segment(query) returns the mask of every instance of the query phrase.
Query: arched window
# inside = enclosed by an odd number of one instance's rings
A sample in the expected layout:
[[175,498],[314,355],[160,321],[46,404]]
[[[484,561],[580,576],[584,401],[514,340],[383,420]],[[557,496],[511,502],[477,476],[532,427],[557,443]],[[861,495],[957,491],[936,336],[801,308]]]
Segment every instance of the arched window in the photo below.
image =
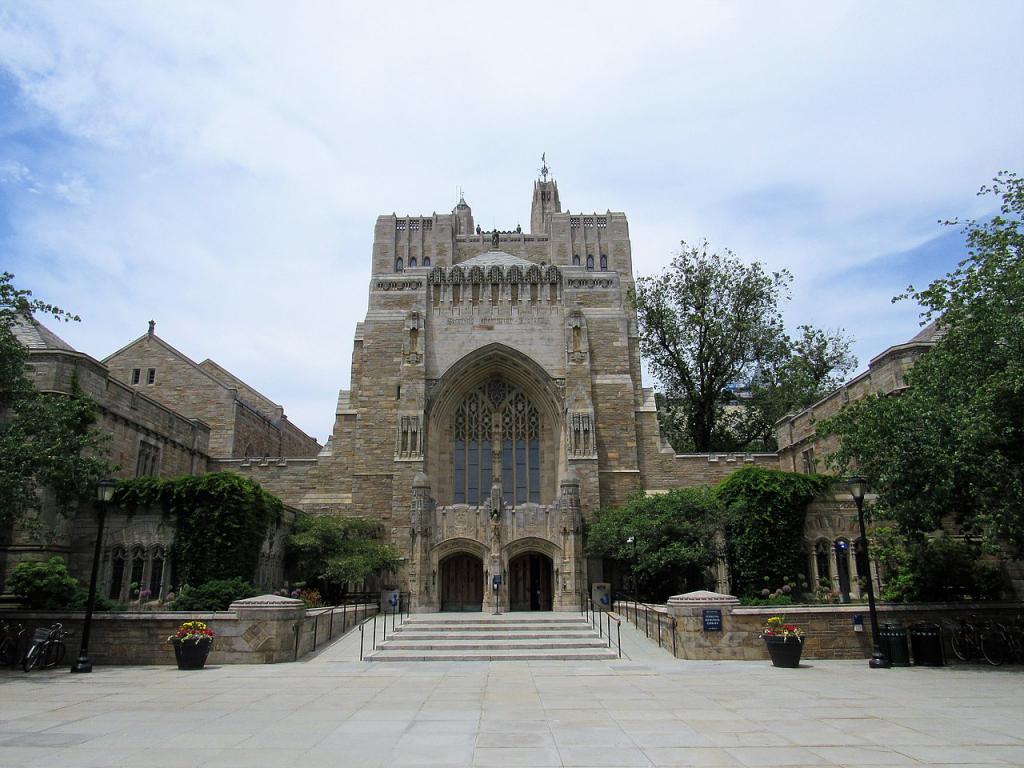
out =
[[404,263],[402,258],[398,257],[395,261],[395,272],[399,273],[404,271]]
[[152,551],[151,556],[152,557],[149,584],[150,599],[156,600],[162,597],[161,591],[163,583],[165,556],[165,549],[161,546],[155,546]]
[[120,600],[123,585],[126,560],[126,551],[122,548],[118,547],[113,551],[111,561],[111,575],[108,594],[109,598],[115,600]]
[[572,261],[573,265],[579,266],[581,264],[581,260],[579,255],[574,255]]
[[480,504],[487,499],[495,475],[494,458],[500,454],[500,472],[504,502],[513,506],[526,503],[540,503],[541,431],[539,411],[526,395],[496,376],[469,394],[455,410],[452,421],[452,478],[454,503]]
[[423,261],[422,263],[423,267],[427,268],[431,266],[431,260],[429,256],[425,256],[423,257]]
[[822,586],[821,582],[824,580],[827,587],[831,590],[830,561],[830,552],[831,546],[829,542],[825,540],[821,540],[816,544],[815,551],[815,556],[817,572],[819,582],[818,587]]
[[410,257],[409,264],[409,268],[416,268],[417,266],[417,261],[416,257]]
[[586,268],[589,272],[594,270],[594,264],[595,264],[593,255],[588,255],[586,261]]
[[608,259],[607,255],[601,255],[600,260],[600,271],[607,271],[608,267]]

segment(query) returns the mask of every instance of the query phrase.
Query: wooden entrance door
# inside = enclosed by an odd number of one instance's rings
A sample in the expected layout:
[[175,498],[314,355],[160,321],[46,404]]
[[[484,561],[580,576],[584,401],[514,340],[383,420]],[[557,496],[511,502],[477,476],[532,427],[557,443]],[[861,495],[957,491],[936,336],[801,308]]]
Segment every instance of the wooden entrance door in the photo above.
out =
[[465,554],[456,554],[442,561],[440,567],[441,586],[440,590],[442,611],[481,611],[483,596],[483,572],[482,561],[473,555]]
[[552,562],[550,558],[540,553],[526,553],[511,560],[509,566],[509,581],[510,611],[552,611]]

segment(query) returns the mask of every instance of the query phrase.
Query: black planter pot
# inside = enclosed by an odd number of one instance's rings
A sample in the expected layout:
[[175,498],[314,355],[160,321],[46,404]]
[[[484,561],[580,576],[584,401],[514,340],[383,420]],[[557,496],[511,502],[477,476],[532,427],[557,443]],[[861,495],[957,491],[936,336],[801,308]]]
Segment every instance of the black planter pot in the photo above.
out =
[[203,669],[213,641],[210,637],[196,641],[192,640],[172,640],[176,659],[179,670],[196,670]]
[[765,636],[764,639],[772,662],[775,667],[790,668],[798,668],[804,639],[793,637],[785,638],[773,636]]

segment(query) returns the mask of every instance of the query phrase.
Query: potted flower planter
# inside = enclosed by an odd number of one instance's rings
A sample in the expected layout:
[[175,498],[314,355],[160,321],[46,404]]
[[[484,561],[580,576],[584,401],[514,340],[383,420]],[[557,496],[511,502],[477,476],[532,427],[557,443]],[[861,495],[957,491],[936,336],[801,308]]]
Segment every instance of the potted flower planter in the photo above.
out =
[[214,632],[204,622],[196,621],[184,622],[174,636],[170,636],[168,640],[173,646],[176,660],[179,670],[194,670],[203,669],[213,644]]
[[798,668],[803,644],[803,639],[792,636],[787,638],[771,636],[765,636],[764,638],[773,666],[785,668]]
[[762,630],[761,636],[765,641],[773,666],[784,668],[798,668],[804,639],[803,633],[797,626],[785,623],[784,617],[779,616],[770,617]]

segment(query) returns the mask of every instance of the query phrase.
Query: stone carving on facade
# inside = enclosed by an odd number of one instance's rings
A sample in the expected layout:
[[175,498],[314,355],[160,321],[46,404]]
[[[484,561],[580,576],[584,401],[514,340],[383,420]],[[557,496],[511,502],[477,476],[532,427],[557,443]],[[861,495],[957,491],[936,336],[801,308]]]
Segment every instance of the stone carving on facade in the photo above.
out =
[[567,322],[568,338],[568,358],[571,363],[579,364],[585,362],[588,356],[589,344],[586,322],[582,311],[575,309],[570,313]]
[[573,458],[594,458],[597,454],[596,448],[595,423],[593,410],[575,411],[569,410],[566,416],[568,455]]
[[419,311],[413,311],[408,313],[405,324],[406,337],[403,346],[404,362],[409,365],[420,365],[423,360],[421,341],[424,331],[423,319]]
[[423,460],[423,417],[421,412],[412,414],[400,414],[395,454],[395,459],[406,460]]
[[384,291],[420,290],[424,287],[424,283],[421,279],[411,280],[403,280],[391,279],[389,280],[379,280],[375,282],[375,290]]
[[567,287],[574,289],[610,289],[615,287],[615,281],[609,278],[572,278],[567,281]]

